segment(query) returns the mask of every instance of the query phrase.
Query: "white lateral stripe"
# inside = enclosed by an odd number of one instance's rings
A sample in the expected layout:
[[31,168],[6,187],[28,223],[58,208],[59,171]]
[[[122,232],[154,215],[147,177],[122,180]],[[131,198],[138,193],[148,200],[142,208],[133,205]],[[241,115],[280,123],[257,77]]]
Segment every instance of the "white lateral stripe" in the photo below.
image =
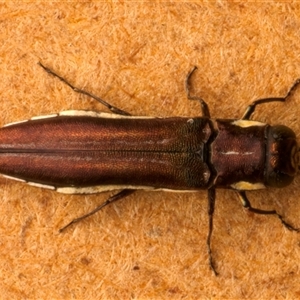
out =
[[55,187],[54,186],[42,184],[34,182],[27,182],[27,184],[33,186],[41,188],[49,189],[51,190],[55,190]]
[[22,182],[27,182],[25,180],[15,177],[2,174],[1,174],[3,177],[8,179],[17,181]]
[[32,117],[30,120],[37,120],[42,119],[53,118],[58,116],[57,112],[56,114],[43,115],[37,116]]
[[120,185],[95,186],[85,187],[57,187],[50,185],[42,184],[34,182],[27,182],[27,181],[20,178],[6,175],[2,174],[0,174],[3,177],[11,180],[18,181],[23,183],[27,183],[28,185],[46,189],[55,190],[60,193],[69,194],[91,194],[104,192],[109,191],[126,189],[139,190],[157,191],[174,192],[182,193],[183,192],[196,192],[199,190],[177,190],[161,188],[158,188],[146,186],[123,185]]
[[59,114],[59,116],[86,116],[95,117],[99,117],[103,114],[106,114],[101,112],[99,113],[98,113],[94,111],[75,110],[68,110],[66,111],[61,111]]
[[59,116],[85,116],[99,118],[123,119],[152,119],[157,118],[159,119],[161,117],[137,116],[126,116],[117,114],[102,112],[89,111],[81,110],[69,110],[65,111],[61,111],[60,113],[56,113],[47,115],[43,115],[31,117],[29,120],[25,120],[7,123],[8,124],[3,125],[3,127],[6,127],[18,124],[27,122],[31,120],[38,120],[42,119],[55,118]]
[[138,190],[159,191],[174,192],[195,192],[198,190],[176,190],[160,188],[156,188],[147,186],[140,186],[120,185],[111,185],[107,186],[101,186],[81,187],[60,187],[56,189],[56,191],[61,193],[68,194],[88,194],[99,193],[108,191],[119,190],[127,189]]
[[89,111],[81,110],[66,110],[68,111],[63,111],[58,114],[60,116],[86,116],[99,118],[103,118],[122,119],[152,119],[156,117],[140,116],[126,116],[117,114],[102,112]]
[[267,124],[261,122],[249,120],[236,120],[232,122],[232,125],[238,126],[244,128],[255,126],[263,126]]
[[231,185],[232,188],[238,190],[253,190],[264,189],[266,188],[264,184],[260,183],[251,183],[243,181],[242,181],[235,183]]
[[20,178],[7,175],[3,174],[0,174],[3,177],[11,180],[18,181],[23,183],[27,183],[28,185],[37,187],[42,188],[48,189],[55,190],[55,186],[54,186],[43,184],[38,183],[34,182],[28,182],[25,180]]
[[18,124],[28,122],[28,120],[21,120],[23,121],[19,121],[8,123],[2,126],[5,127],[6,127]]

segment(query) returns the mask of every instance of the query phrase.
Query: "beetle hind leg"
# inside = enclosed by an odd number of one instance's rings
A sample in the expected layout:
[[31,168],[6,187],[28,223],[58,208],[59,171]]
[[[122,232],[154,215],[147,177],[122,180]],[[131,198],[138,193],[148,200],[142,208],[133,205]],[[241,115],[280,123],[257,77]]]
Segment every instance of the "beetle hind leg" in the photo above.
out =
[[70,226],[81,221],[86,218],[96,213],[102,209],[106,206],[112,203],[122,199],[130,195],[136,191],[137,190],[131,190],[125,189],[114,195],[110,197],[104,202],[98,206],[93,210],[86,214],[74,219],[69,223],[63,227],[59,230],[60,233],[64,231]]
[[78,88],[73,85],[64,78],[61,76],[57,74],[49,68],[45,66],[40,62],[37,63],[48,73],[59,79],[61,81],[67,85],[75,92],[85,95],[94,99],[99,102],[110,110],[112,113],[122,115],[130,116],[131,114],[112,105],[105,101],[99,97],[95,95],[84,90]]
[[290,224],[285,221],[282,215],[278,214],[276,210],[263,210],[255,208],[252,207],[250,202],[247,197],[245,191],[236,191],[241,201],[243,206],[249,211],[257,214],[266,215],[274,215],[278,217],[283,225],[289,230],[292,231],[300,232],[300,228],[296,228]]

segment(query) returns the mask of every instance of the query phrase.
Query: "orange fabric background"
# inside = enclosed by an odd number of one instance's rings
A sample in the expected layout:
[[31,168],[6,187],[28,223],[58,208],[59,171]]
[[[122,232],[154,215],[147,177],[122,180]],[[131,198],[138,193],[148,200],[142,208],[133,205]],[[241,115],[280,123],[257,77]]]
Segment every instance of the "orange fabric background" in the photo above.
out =
[[[205,3],[91,2],[87,3],[59,2],[7,2],[0,5],[1,124],[68,109],[105,110],[102,106],[84,96],[74,93],[66,86],[46,73],[36,64],[39,60],[76,85],[135,115],[162,116],[200,116],[200,104],[186,100],[184,81],[187,73],[195,64],[199,68],[193,78],[193,93],[204,98],[209,105],[212,117],[237,118],[242,115],[247,105],[257,98],[284,95],[296,78],[300,76],[300,5],[284,3],[232,3],[227,1]],[[125,200],[112,205],[94,216],[60,234],[57,230],[72,219],[89,211],[107,198],[109,194],[83,196],[62,195],[1,178],[0,185],[0,237],[0,290],[2,298],[45,299],[183,299],[242,299],[299,298],[299,243],[300,235],[286,230],[275,217],[258,216],[245,212],[234,192],[221,190],[217,194],[212,250],[220,276],[215,278],[208,267],[206,239],[208,225],[206,191],[188,194],[156,193],[137,192]],[[300,226],[299,178],[287,189],[252,192],[248,195],[254,207],[279,210],[290,223]],[[253,119],[273,124],[278,122],[289,126],[299,135],[300,95],[299,91],[285,104],[270,104],[258,108]]]

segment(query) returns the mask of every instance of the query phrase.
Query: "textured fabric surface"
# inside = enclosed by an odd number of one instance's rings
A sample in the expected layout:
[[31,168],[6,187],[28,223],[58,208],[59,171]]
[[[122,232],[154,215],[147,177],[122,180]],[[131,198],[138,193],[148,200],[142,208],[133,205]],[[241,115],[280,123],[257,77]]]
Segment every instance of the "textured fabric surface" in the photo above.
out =
[[[195,65],[199,67],[192,77],[192,94],[205,98],[213,118],[237,118],[243,115],[247,105],[256,99],[271,96],[283,96],[300,74],[300,8],[299,4],[259,2],[255,3],[223,1],[202,3],[98,2],[27,2],[9,2],[0,4],[1,124],[30,118],[35,115],[49,114],[68,109],[107,110],[93,100],[78,94],[43,70],[37,63],[41,62],[69,80],[73,84],[97,95],[112,104],[135,115],[158,116],[199,116],[201,112],[199,102],[186,100],[184,81],[188,72]],[[59,234],[57,230],[73,219],[90,211],[109,197],[110,193],[84,196],[76,195],[64,195],[0,178],[0,252],[0,290],[2,299],[250,299],[297,299],[300,293],[299,282],[300,235],[285,229],[276,217],[257,216],[244,211],[234,191],[218,190],[212,241],[212,251],[219,277],[214,276],[208,266],[206,239],[208,228],[206,192],[192,193],[154,193],[138,191],[126,199],[108,206],[104,210]],[[254,207],[279,210],[290,223],[300,226],[299,178],[295,183],[284,189],[249,192],[248,196]],[[253,119],[273,124],[280,123],[291,127],[299,137],[300,94],[299,90],[285,103],[269,104],[258,107]]]

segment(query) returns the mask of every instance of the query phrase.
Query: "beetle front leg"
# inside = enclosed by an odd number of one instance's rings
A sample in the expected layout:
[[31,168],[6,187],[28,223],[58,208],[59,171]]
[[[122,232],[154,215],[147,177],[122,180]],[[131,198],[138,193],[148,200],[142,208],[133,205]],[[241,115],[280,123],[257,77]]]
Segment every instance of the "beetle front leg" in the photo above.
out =
[[63,227],[59,230],[60,233],[70,226],[75,223],[77,223],[90,216],[96,213],[106,206],[112,203],[122,199],[130,195],[136,191],[137,190],[131,190],[125,189],[114,195],[108,198],[107,200],[90,212],[84,215],[72,220],[72,221]]
[[300,83],[300,78],[298,78],[293,84],[288,91],[285,97],[276,97],[259,99],[255,101],[247,107],[245,112],[241,119],[244,120],[249,120],[251,116],[254,112],[256,108],[256,106],[261,104],[273,102],[285,102],[287,98],[291,96],[291,95],[299,85]]
[[92,98],[99,102],[106,107],[113,113],[128,116],[132,115],[131,114],[114,106],[111,105],[107,102],[97,96],[93,94],[78,88],[74,86],[65,79],[47,67],[45,66],[40,62],[38,64],[48,73],[56,77],[71,88],[73,91],[87,96]]
[[276,210],[263,210],[255,208],[252,207],[250,202],[247,197],[245,191],[236,191],[241,201],[243,206],[249,211],[257,214],[266,215],[275,215],[279,218],[281,222],[288,230],[293,231],[300,232],[300,228],[296,228],[284,220],[282,215],[278,214]]

